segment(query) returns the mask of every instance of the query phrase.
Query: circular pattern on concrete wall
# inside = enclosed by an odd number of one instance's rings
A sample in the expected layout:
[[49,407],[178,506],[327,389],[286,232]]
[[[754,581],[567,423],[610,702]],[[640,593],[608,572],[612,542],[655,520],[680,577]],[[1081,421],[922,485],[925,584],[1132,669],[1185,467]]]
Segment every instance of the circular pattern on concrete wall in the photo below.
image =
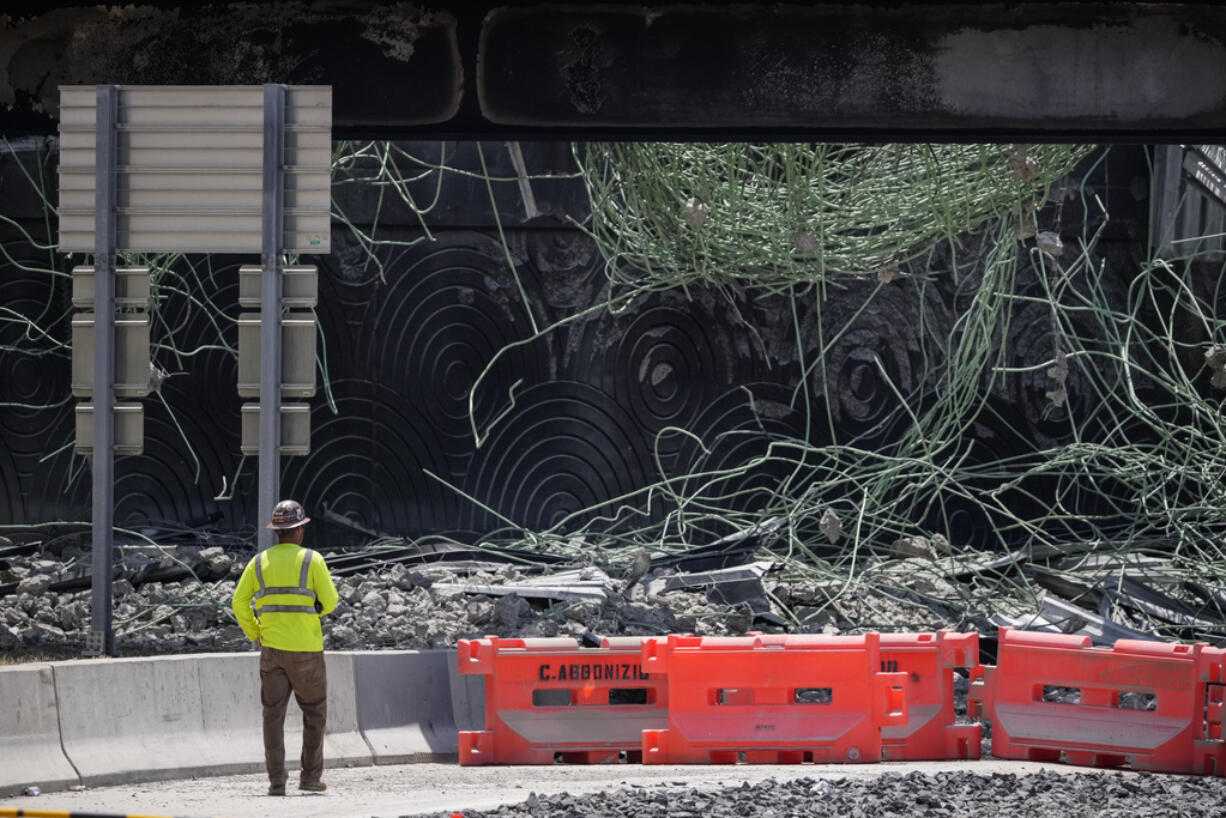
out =
[[175,527],[213,526],[233,530],[243,527],[254,510],[253,498],[236,490],[231,501],[214,500],[232,480],[239,463],[240,420],[237,415],[228,418],[216,416],[194,401],[193,396],[169,382],[163,385],[163,393],[173,411],[173,417],[156,397],[143,398],[145,435],[144,452],[140,455],[116,458],[115,467],[115,521],[120,527],[145,525]]
[[551,307],[560,313],[569,314],[594,304],[609,281],[604,274],[604,261],[596,244],[588,234],[576,230],[558,229],[522,229],[510,232],[508,237],[513,257],[525,259],[540,285],[543,296]]
[[604,313],[572,331],[568,339],[563,369],[575,378],[597,386],[631,414],[649,449],[658,451],[663,467],[670,470],[676,458],[681,435],[660,433],[668,427],[690,428],[699,414],[729,386],[741,382],[752,368],[752,354],[745,331],[729,326],[719,307],[730,308],[713,295],[688,301],[681,293],[652,294],[620,314]]
[[[465,489],[516,525],[535,530],[547,529],[569,518],[564,530],[574,530],[598,516],[614,516],[618,498],[654,482],[649,453],[632,420],[610,395],[585,384],[557,381],[533,386],[516,394],[516,407],[495,426],[488,440],[474,454]],[[486,530],[506,526],[505,522],[479,509],[470,509],[475,530]],[[626,502],[641,506],[646,499],[638,496]],[[596,511],[571,516],[590,508]]]
[[0,315],[0,446],[6,454],[0,462],[0,483],[11,512],[2,522],[62,520],[72,509],[62,499],[67,473],[56,468],[72,460],[69,452],[51,453],[72,442],[74,401],[70,393],[71,351],[66,346],[71,340],[70,280],[46,269],[49,259],[20,241],[8,241],[3,249],[4,264],[0,266],[3,311]]
[[[317,398],[311,414],[311,453],[284,460],[282,474],[282,495],[300,500],[312,515],[320,515],[324,506],[367,529],[389,533],[415,535],[455,529],[460,503],[455,493],[425,473],[425,469],[447,480],[445,448],[421,407],[386,386],[355,380],[334,381],[333,388],[338,414]],[[348,531],[328,528],[328,535],[347,539]]]
[[[716,398],[696,419],[691,430],[699,439],[683,436],[674,476],[695,475],[674,483],[681,498],[694,501],[693,511],[702,506],[757,514],[779,502],[781,490],[794,497],[804,492],[804,484],[783,485],[796,467],[800,452],[795,446],[770,452],[771,443],[794,442],[818,447],[829,442],[828,436],[823,437],[817,422],[810,428],[802,396],[793,407],[793,390],[776,383],[752,383],[727,390]],[[711,523],[704,528],[712,539],[732,533],[734,528]]]
[[[367,363],[364,350],[360,355],[355,346],[355,341],[369,309],[374,283],[361,284],[346,280],[345,275],[354,273],[353,265],[344,263],[338,256],[344,253],[347,259],[353,257],[352,249],[345,246],[339,230],[334,230],[332,241],[336,252],[321,256],[302,256],[300,263],[316,265],[317,271],[317,304],[314,310],[319,326],[317,353],[325,365],[328,377],[343,379],[362,373]],[[296,314],[306,316],[311,314],[304,310],[295,310]],[[323,372],[317,372],[317,378],[322,380]]]
[[[929,503],[926,514],[917,515],[926,531],[946,535],[954,546],[1005,547],[1023,544],[1030,535],[1016,520],[1034,520],[1048,513],[1042,500],[1044,480],[1023,480],[1020,485],[1005,486],[1003,475],[1013,476],[1025,470],[1028,462],[1034,462],[1032,445],[1024,439],[1022,425],[1016,421],[1012,407],[1002,397],[990,396],[974,420],[950,448],[937,454],[943,463],[957,466],[952,473],[958,480],[957,486],[943,489],[924,501]],[[972,493],[976,499],[968,500],[959,490]]]
[[[953,309],[964,309],[979,285],[976,239],[937,248],[913,272],[936,273],[921,295],[917,275],[879,287],[876,279],[843,280],[799,302],[802,357],[787,296],[707,298],[700,292],[649,295],[619,316],[599,315],[507,352],[476,395],[480,430],[511,402],[507,390],[521,380],[514,407],[480,450],[475,450],[466,400],[474,378],[499,349],[530,334],[528,316],[495,230],[461,226],[490,223],[486,185],[473,177],[451,176],[432,218],[432,240],[403,206],[380,210],[372,191],[350,188],[356,216],[379,223],[379,238],[419,243],[377,248],[387,279],[338,225],[332,254],[321,259],[319,320],[342,414],[330,414],[321,388],[313,403],[313,455],[283,461],[283,485],[317,509],[325,503],[367,528],[408,535],[465,529],[479,534],[503,524],[424,474],[427,468],[526,526],[543,529],[579,509],[659,481],[651,450],[653,435],[674,424],[707,440],[707,452],[682,434],[665,435],[659,442],[665,474],[735,467],[762,455],[771,441],[803,438],[809,425],[827,435],[825,395],[831,396],[835,440],[889,452],[911,421],[896,392],[915,410],[943,373],[951,309],[927,300],[938,289]],[[163,351],[154,354],[164,369],[189,371],[168,380],[164,394],[201,458],[201,477],[164,408],[150,398],[146,455],[118,460],[123,518],[130,521],[221,519],[237,527],[254,522],[256,458],[247,458],[233,501],[211,500],[239,464],[235,356],[211,349],[179,364]],[[580,180],[532,180],[541,216],[527,222],[514,182],[494,186],[505,225],[527,225],[508,230],[509,249],[539,325],[603,302],[609,286],[600,254],[582,231],[557,229],[559,215],[586,199]],[[89,513],[89,463],[67,451],[41,459],[72,440],[71,401],[37,413],[0,409],[0,512],[12,520],[85,519]],[[967,431],[957,445],[973,445],[966,467],[1034,453],[1061,434],[1033,422],[1049,384],[1040,370],[1034,382],[991,396],[995,418]],[[176,294],[161,307],[182,349],[216,342],[210,313],[237,317],[237,266],[256,260],[215,257],[198,265],[192,293],[212,300],[214,309],[202,309]],[[0,400],[52,405],[68,396],[69,360],[66,354],[34,358],[0,353]],[[23,298],[33,308],[59,310],[54,337],[69,340],[68,282],[6,264],[0,270],[6,307]],[[995,524],[952,492],[912,504],[916,524],[973,537]],[[789,477],[789,466],[774,461],[702,490],[750,511]],[[801,369],[825,343],[827,372],[811,383],[814,423],[805,422],[803,392],[792,393]],[[1050,355],[1050,342],[1032,321],[1018,331],[1016,358],[1032,362]],[[1112,282],[1080,277],[1070,287],[1107,287],[1117,308],[1132,277],[1115,271]],[[46,267],[49,254],[9,243],[23,266]],[[1052,480],[1023,485],[1032,496],[1051,503],[1060,487]],[[1027,294],[1039,289],[1038,271],[1022,265],[1016,289]],[[1093,513],[1093,494],[1078,488],[1061,499]],[[448,161],[475,161],[475,149],[450,147]],[[500,173],[511,166],[505,152],[486,151]],[[728,307],[734,303],[754,326],[751,332]],[[1111,261],[1110,270],[1136,270],[1135,262]],[[232,323],[220,330],[231,344],[238,339]],[[564,170],[530,158],[529,168]],[[427,198],[434,193],[430,177],[420,183]],[[0,321],[0,346],[11,325]]]
[[24,461],[28,458],[40,458],[54,449],[52,431],[64,411],[72,412],[77,399],[71,397],[69,379],[70,364],[63,358],[56,356],[31,357],[11,354],[0,359],[0,428],[7,447],[16,459],[22,474],[30,474],[33,469]]
[[[25,460],[31,457],[36,459],[48,453],[53,442],[50,433],[70,398],[71,349],[59,343],[69,344],[71,312],[67,300],[68,280],[36,267],[47,260],[17,257],[17,264],[3,268],[3,312],[0,316],[0,415],[0,430],[20,472],[29,475],[34,469]],[[15,252],[20,248],[6,247],[5,252]]]
[[[937,458],[944,463],[961,453],[967,457],[957,459],[958,469],[947,469],[933,480],[908,493],[913,505],[911,509],[896,509],[913,522],[918,532],[928,535],[937,534],[944,535],[957,550],[968,547],[983,549],[1001,548],[1026,537],[1024,528],[1020,529],[1009,514],[1023,519],[1033,505],[1032,499],[1016,491],[1010,493],[1007,500],[994,499],[1007,509],[1008,515],[999,511],[986,493],[1000,488],[999,481],[981,475],[976,466],[985,466],[995,461],[976,462],[986,452],[975,445],[969,455],[958,440],[947,452],[939,453]],[[925,480],[934,473],[926,469],[917,482]]]
[[998,535],[988,511],[981,503],[955,490],[944,487],[933,492],[924,506],[921,525],[923,531],[942,534],[957,549],[968,548],[990,549],[1001,544],[995,541]]
[[[166,288],[158,290],[162,296],[156,314],[151,322],[152,360],[169,374],[168,383],[174,384],[188,401],[210,412],[235,416],[241,403],[237,395],[237,355],[219,347],[223,342],[237,351],[238,331],[235,322],[242,311],[238,304],[238,261],[228,262],[225,257],[199,260],[190,268],[185,264],[173,272],[158,274]],[[180,352],[193,354],[177,355],[170,349],[158,348],[159,344]]]
[[75,413],[72,403],[48,413],[52,417],[47,425],[46,454],[28,461],[32,472],[23,475],[23,490],[25,494],[26,521],[33,522],[88,520],[90,513],[90,462],[85,458],[74,455],[72,449],[75,433]]
[[372,368],[383,341],[369,330],[371,321],[384,307],[389,285],[383,274],[397,275],[397,271],[412,265],[420,244],[429,242],[429,238],[420,230],[381,228],[379,232],[385,240],[406,243],[381,245],[368,252],[347,230],[338,228],[333,231],[333,252],[317,259],[319,267],[319,304],[316,309],[321,329],[321,355],[325,355],[330,376],[337,379],[382,377]]
[[[368,351],[371,378],[407,395],[419,395],[426,415],[453,461],[453,471],[462,468],[461,460],[474,446],[469,417],[469,395],[477,378],[498,352],[510,343],[531,337],[533,330],[513,276],[506,270],[501,245],[483,234],[465,232],[446,236],[411,249],[394,270],[388,270],[388,284],[359,341],[358,349]],[[548,380],[554,375],[556,358],[550,338],[545,338],[512,348],[498,359],[473,398],[475,419],[479,425],[487,424],[506,403],[508,389],[519,380],[523,387]],[[551,319],[530,294],[539,328]],[[520,272],[521,283],[536,293],[531,277]]]
[[0,436],[0,523],[9,524],[26,519],[17,471],[12,459],[3,443],[4,439]]
[[1081,369],[1085,360],[1066,358],[1063,367],[1057,363],[1057,353],[1072,351],[1062,346],[1048,306],[1036,303],[1026,303],[1011,316],[1006,344],[1009,367],[1027,370],[1011,373],[1001,381],[1000,389],[1013,406],[1027,438],[1040,450],[1074,439],[1074,424],[1082,424],[1090,413],[1086,402],[1090,385]]
[[[888,449],[912,422],[903,402],[915,412],[939,371],[938,348],[925,348],[926,332],[939,339],[949,323],[942,302],[932,292],[927,298],[917,293],[914,286],[904,281],[881,285],[876,280],[850,280],[844,290],[830,295],[820,304],[821,338],[825,354],[815,347],[806,351],[806,365],[814,367],[808,379],[815,395],[828,397],[832,417],[841,443],[869,449]],[[816,319],[807,316],[807,324]]]

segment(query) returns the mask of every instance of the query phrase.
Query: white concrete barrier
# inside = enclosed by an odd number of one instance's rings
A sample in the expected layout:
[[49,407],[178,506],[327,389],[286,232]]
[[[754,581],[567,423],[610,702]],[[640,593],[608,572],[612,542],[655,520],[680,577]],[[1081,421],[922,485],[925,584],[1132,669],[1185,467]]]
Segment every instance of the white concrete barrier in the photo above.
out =
[[[257,652],[246,654],[211,654],[134,659],[103,659],[57,663],[54,667],[56,688],[61,702],[61,735],[65,752],[85,784],[119,783],[203,774],[230,774],[265,770]],[[372,753],[358,729],[352,657],[346,654],[328,654],[328,715],[324,750],[326,767],[371,765]],[[302,728],[301,712],[291,695],[285,725],[287,767],[299,768]]]
[[[265,771],[258,652],[215,654],[200,657],[199,678],[205,730],[211,743],[227,748],[228,760],[215,762],[208,772],[216,774]],[[324,746],[325,767],[371,765],[371,750],[358,731],[354,695],[353,663],[348,654],[327,653],[328,709]],[[284,725],[287,770],[300,769],[302,726],[301,711],[291,694]]]
[[452,649],[449,653],[448,672],[454,720],[458,731],[479,731],[485,729],[485,683],[487,678],[485,674],[459,674],[457,652]]
[[[261,710],[259,694],[258,652],[239,653],[212,654],[201,658],[198,674],[204,731],[210,742],[226,749],[229,760],[209,771],[221,774],[264,771]],[[297,762],[297,751],[290,749],[293,745],[287,743],[287,760]]]
[[205,735],[197,656],[177,656],[142,659],[99,659],[62,662],[54,665],[55,684],[59,702],[61,736],[65,753],[76,768],[84,785],[109,784],[180,777],[211,767],[225,760],[226,747],[210,746]]
[[[119,659],[106,658],[0,668],[0,794],[34,784],[49,792],[72,784],[103,785],[201,775],[217,775],[264,771],[258,652]],[[457,753],[457,729],[480,729],[483,717],[483,678],[457,675],[455,651],[424,651],[328,653],[328,712],[324,751],[326,767],[454,759]],[[287,768],[300,768],[301,712],[292,696],[285,721]]]
[[[370,766],[373,762],[372,751],[360,731],[357,708],[354,660],[353,654],[327,652],[326,656],[327,668],[328,706],[324,749],[325,767],[344,766]],[[292,754],[290,747],[301,747],[301,712],[292,696],[286,720],[287,760]]]
[[60,742],[59,719],[52,667],[47,664],[31,664],[0,668],[0,796],[17,795],[27,786],[37,786],[46,791],[62,790],[81,781],[65,755]]
[[455,760],[458,753],[457,729],[454,720],[448,670],[456,661],[454,651],[433,650],[397,652],[360,652],[352,654],[355,672],[357,708],[361,730],[370,746],[377,764]]

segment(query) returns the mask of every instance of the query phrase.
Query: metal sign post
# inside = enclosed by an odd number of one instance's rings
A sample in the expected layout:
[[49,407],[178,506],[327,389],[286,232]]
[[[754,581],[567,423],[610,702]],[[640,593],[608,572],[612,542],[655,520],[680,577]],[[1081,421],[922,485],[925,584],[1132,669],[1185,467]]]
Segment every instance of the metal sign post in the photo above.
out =
[[[258,338],[245,347],[259,352],[260,376],[242,356],[243,323],[240,319],[240,372],[251,368],[253,386],[238,385],[241,396],[258,398],[258,438],[249,448],[258,455],[259,546],[268,547],[274,535],[264,528],[278,499],[281,454],[304,454],[309,448],[309,410],[304,406],[288,406],[290,445],[281,439],[282,346],[289,351],[290,398],[314,395],[314,333],[302,333],[302,319],[282,321],[282,308],[314,306],[316,295],[313,274],[308,292],[302,290],[304,268],[296,268],[289,304],[283,304],[283,253],[328,253],[330,249],[331,90],[330,86],[167,86],[113,85],[60,87],[58,251],[95,255],[87,294],[84,268],[77,271],[83,291],[73,305],[94,311],[93,325],[74,321],[73,395],[94,398],[92,410],[80,405],[76,450],[92,457],[93,605],[88,652],[113,655],[114,455],[140,453],[143,434],[139,405],[116,406],[116,398],[147,396],[148,327],[133,316],[115,321],[115,307],[138,307],[148,300],[125,290],[117,296],[116,253],[261,253],[259,305],[263,319]],[[116,351],[144,353],[144,364],[127,354],[116,364]],[[287,324],[292,338],[287,346],[282,333]],[[116,427],[116,410],[124,422]]]
[[264,121],[261,302],[261,320],[260,340],[261,354],[259,414],[258,495],[258,544],[261,551],[275,544],[275,533],[265,527],[279,498],[281,423],[280,412],[282,355],[281,314],[282,286],[280,253],[283,240],[283,176],[285,137],[285,86],[269,84],[264,86]]
[[114,304],[116,236],[116,198],[118,93],[115,85],[99,85],[96,90],[96,132],[94,260],[95,290],[93,416],[94,447],[91,459],[92,483],[92,592],[91,629],[88,652],[99,655],[114,655],[112,612],[114,482],[114,443],[115,308]]

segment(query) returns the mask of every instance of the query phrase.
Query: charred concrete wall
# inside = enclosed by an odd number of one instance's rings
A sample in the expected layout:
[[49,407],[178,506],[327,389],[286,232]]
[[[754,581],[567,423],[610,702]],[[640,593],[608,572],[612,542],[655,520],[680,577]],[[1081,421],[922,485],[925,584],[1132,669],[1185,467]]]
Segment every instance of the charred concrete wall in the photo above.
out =
[[[312,401],[312,452],[284,460],[283,493],[302,499],[315,517],[326,506],[370,531],[410,536],[447,532],[467,541],[514,523],[539,530],[583,509],[610,510],[618,498],[657,480],[746,463],[779,436],[886,452],[940,383],[941,361],[920,360],[921,334],[949,335],[977,282],[973,264],[954,267],[937,250],[921,275],[844,282],[793,301],[782,295],[724,294],[696,289],[645,294],[619,314],[600,309],[607,295],[604,260],[591,240],[566,219],[584,220],[588,201],[567,144],[523,144],[525,160],[532,173],[560,176],[531,182],[537,215],[527,215],[520,189],[512,182],[489,189],[479,177],[448,173],[424,232],[419,215],[367,188],[336,186],[339,209],[389,242],[370,253],[337,223],[330,256],[302,260],[320,265],[320,352],[328,385]],[[255,524],[254,460],[241,465],[235,359],[238,267],[250,258],[188,258],[160,283],[156,362],[172,374],[146,403],[146,453],[117,460],[117,525],[241,529]],[[35,164],[28,155],[24,171],[10,155],[0,177],[0,207],[16,221],[4,225],[0,270],[8,319],[0,323],[0,522],[25,523],[89,518],[90,488],[86,461],[71,454],[73,404],[69,397],[69,278],[73,260],[46,248],[55,228],[30,181],[54,178],[54,154]],[[992,407],[960,440],[976,463],[1003,460],[1064,442],[1071,433],[1066,413],[1093,413],[1092,397],[1070,376],[1063,405],[1052,408],[1050,376],[1038,365],[1054,356],[1051,312],[1039,305],[1017,312],[1004,339],[1013,366],[1031,373],[998,381],[987,398]],[[1144,149],[1116,147],[1103,162],[1096,153],[1053,198],[1041,223],[1057,225],[1069,247],[1102,225],[1102,215],[1082,191],[1099,196],[1112,213],[1097,251],[1105,266],[1096,286],[1123,293],[1143,258],[1147,229],[1147,161]],[[981,507],[952,496],[935,503],[919,523],[975,543],[992,536],[994,522]],[[481,168],[476,143],[412,143],[404,146],[427,163],[476,171]],[[483,144],[489,176],[513,180],[517,173],[505,143]],[[791,467],[777,462],[747,471],[740,488],[779,482]],[[802,370],[821,353],[832,390],[802,386]],[[532,323],[543,326],[591,308],[587,316],[532,340]],[[338,543],[362,534],[328,524],[315,535]],[[473,382],[500,349],[511,344],[472,398]],[[1017,286],[1035,294],[1036,270],[1026,270]],[[437,178],[414,181],[429,202]],[[473,437],[500,416],[482,447]],[[1017,502],[1030,502],[1042,488],[1028,486]],[[429,475],[433,474],[480,502],[471,502]]]
[[861,135],[924,134],[1144,136],[1172,139],[1221,131],[1226,124],[1226,8],[1210,2],[971,3],[772,3],[626,4],[377,3],[353,2],[208,3],[140,2],[116,6],[8,2],[0,19],[0,104],[7,133],[53,132],[60,84],[331,84],[335,90],[337,134],[413,138],[429,133],[469,138],[514,133],[589,138],[599,134],[727,133]]

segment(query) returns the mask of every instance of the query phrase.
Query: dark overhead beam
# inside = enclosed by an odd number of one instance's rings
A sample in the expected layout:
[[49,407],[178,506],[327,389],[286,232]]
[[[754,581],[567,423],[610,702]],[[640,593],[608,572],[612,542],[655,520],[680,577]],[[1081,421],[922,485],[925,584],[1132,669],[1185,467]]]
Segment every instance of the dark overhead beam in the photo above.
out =
[[457,19],[448,9],[429,10],[409,3],[339,2],[327,3],[271,2],[173,6],[139,2],[115,7],[66,5],[28,18],[0,18],[0,111],[7,107],[9,127],[52,132],[58,119],[58,86],[78,84],[260,84],[272,82],[333,85],[334,119],[339,131],[406,130],[448,122],[458,114],[465,71],[458,44]]
[[387,4],[351,0],[331,3],[133,4],[109,8],[70,6],[0,17],[0,103],[4,133],[54,132],[60,84],[172,84],[325,83],[333,85],[337,136],[494,138],[518,135],[559,138],[947,138],[1214,141],[1226,134],[1226,5],[1215,3],[1072,2],[827,4],[692,3],[683,5],[558,3],[549,5],[437,2]]
[[571,10],[506,8],[493,11],[482,25],[478,89],[482,112],[492,123],[528,127],[547,122],[564,128],[721,129],[887,132],[1112,133],[1226,129],[1226,7],[1181,6],[1168,8],[1118,3],[829,5],[680,7],[675,10],[627,9]]

